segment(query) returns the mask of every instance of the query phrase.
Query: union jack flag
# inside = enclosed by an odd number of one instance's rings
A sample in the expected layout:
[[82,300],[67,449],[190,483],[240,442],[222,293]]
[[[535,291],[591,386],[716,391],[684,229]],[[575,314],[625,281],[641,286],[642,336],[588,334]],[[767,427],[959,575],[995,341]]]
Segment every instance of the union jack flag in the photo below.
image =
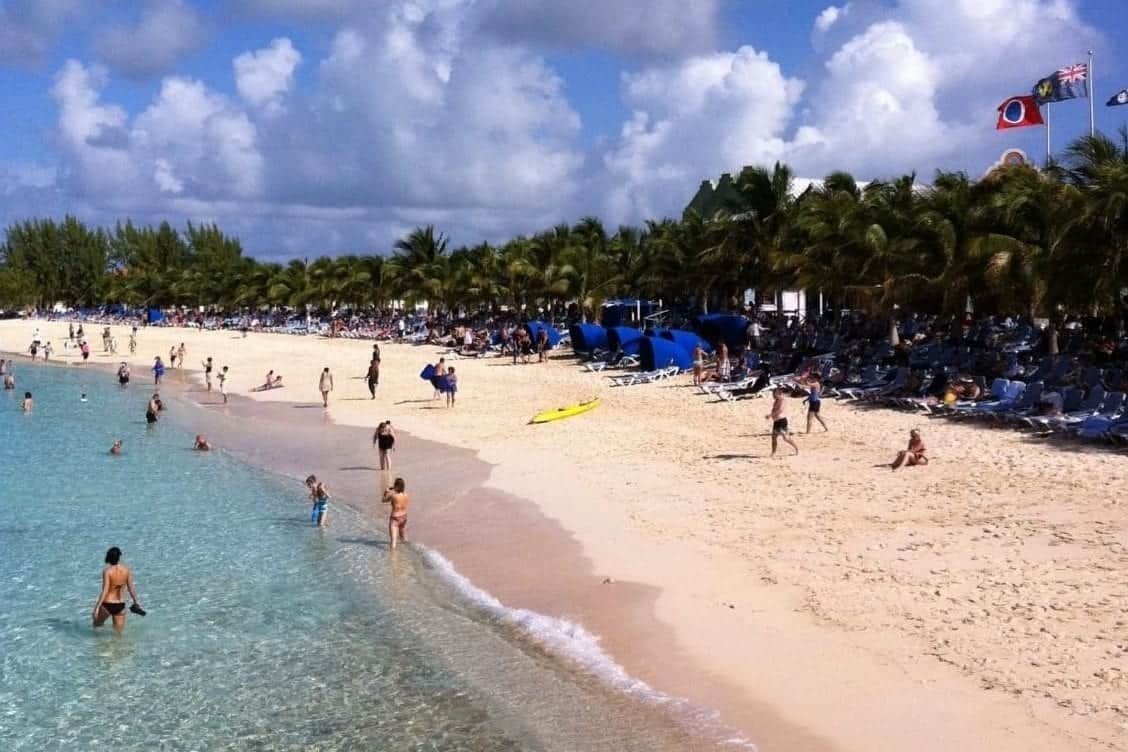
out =
[[1063,85],[1071,85],[1083,83],[1086,79],[1088,66],[1084,64],[1079,64],[1071,65],[1057,71],[1059,82]]

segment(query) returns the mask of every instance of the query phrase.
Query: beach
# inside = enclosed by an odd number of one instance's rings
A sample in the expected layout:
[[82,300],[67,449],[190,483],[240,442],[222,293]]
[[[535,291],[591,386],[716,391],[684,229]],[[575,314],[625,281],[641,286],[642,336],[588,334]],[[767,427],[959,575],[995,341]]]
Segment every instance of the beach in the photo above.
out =
[[[822,412],[832,431],[797,437],[801,456],[769,459],[767,399],[722,403],[695,393],[687,378],[618,389],[557,353],[545,364],[513,366],[508,359],[450,360],[459,375],[458,405],[448,410],[417,374],[438,359],[437,348],[382,344],[381,380],[373,401],[363,380],[372,342],[167,328],[141,329],[136,357],[103,355],[97,325],[86,326],[94,363],[132,362],[135,388],[148,388],[152,359],[184,341],[190,378],[198,391],[204,357],[230,367],[229,392],[263,404],[264,418],[285,430],[260,432],[258,451],[267,465],[274,442],[298,443],[316,429],[320,445],[363,441],[379,421],[389,419],[405,434],[392,469],[417,486],[412,537],[440,552],[469,580],[507,605],[582,624],[627,673],[660,692],[718,712],[722,723],[738,730],[764,750],[1125,750],[1128,736],[1128,518],[1123,501],[1128,469],[1124,453],[1041,440],[1015,433],[827,402]],[[24,352],[37,325],[61,358],[66,323],[0,321],[0,351]],[[888,464],[913,426],[922,429],[934,460],[928,467],[889,472]],[[462,453],[445,496],[442,472],[409,453],[416,439]],[[379,515],[377,479],[327,468],[324,480],[348,488],[361,506],[368,483],[372,515]],[[594,396],[603,400],[595,411],[554,424],[528,425],[534,413]],[[336,379],[328,410],[321,410],[316,378],[328,366]],[[251,394],[269,369],[283,375],[286,388]],[[801,404],[787,404],[793,428],[803,425]],[[129,330],[114,327],[121,351]],[[220,395],[192,394],[207,405]]]

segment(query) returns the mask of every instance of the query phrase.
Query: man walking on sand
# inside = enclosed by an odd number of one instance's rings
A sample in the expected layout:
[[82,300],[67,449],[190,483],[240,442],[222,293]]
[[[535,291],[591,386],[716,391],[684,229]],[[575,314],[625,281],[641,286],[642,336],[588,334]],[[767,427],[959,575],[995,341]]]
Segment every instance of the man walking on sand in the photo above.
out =
[[405,481],[401,478],[396,478],[392,487],[385,492],[382,503],[391,504],[388,529],[391,549],[395,549],[399,542],[407,543],[406,533],[407,517],[407,512],[411,497],[405,492]]
[[208,357],[203,363],[206,387],[206,391],[211,392],[212,388],[213,357]]
[[323,401],[323,406],[327,408],[328,404],[328,398],[329,394],[333,389],[333,378],[328,367],[325,367],[320,377],[319,384],[319,388]]
[[378,354],[374,354],[368,368],[366,376],[367,385],[372,399],[374,400],[379,380],[380,359]]
[[771,456],[775,457],[777,449],[777,444],[779,437],[793,447],[795,456],[799,453],[799,448],[789,436],[788,421],[785,415],[785,403],[786,395],[783,389],[777,387],[773,392],[773,403],[771,413],[764,417],[773,420],[771,436]]

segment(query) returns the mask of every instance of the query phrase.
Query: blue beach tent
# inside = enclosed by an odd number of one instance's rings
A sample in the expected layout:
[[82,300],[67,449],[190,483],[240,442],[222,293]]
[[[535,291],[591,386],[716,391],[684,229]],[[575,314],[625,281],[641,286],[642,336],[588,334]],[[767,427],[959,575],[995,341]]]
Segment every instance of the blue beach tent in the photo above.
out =
[[672,366],[685,370],[692,367],[692,355],[673,341],[659,337],[646,337],[640,340],[640,368],[644,371],[651,371]]
[[738,315],[720,313],[699,316],[694,319],[695,328],[699,335],[711,343],[723,341],[731,347],[744,345],[747,340],[746,330],[750,322],[746,317]]
[[641,331],[637,329],[626,327],[611,327],[606,330],[609,348],[613,351],[620,351],[625,355],[638,355],[641,344],[639,340],[643,339],[643,335]]
[[535,344],[542,329],[548,332],[548,344],[550,349],[555,348],[559,342],[561,338],[560,332],[552,326],[546,324],[540,321],[530,321],[524,324],[524,327],[530,336],[533,343]]
[[683,330],[670,330],[668,329],[659,331],[659,336],[664,339],[674,342],[680,346],[688,353],[692,354],[694,347],[699,343],[706,354],[711,354],[714,349],[711,343],[704,339],[694,332]]
[[597,349],[607,350],[608,346],[608,337],[607,332],[603,327],[592,324],[577,324],[569,327],[573,351],[589,353]]
[[627,323],[640,324],[639,318],[645,318],[656,312],[659,307],[657,303],[652,301],[634,299],[606,300],[601,309],[601,325],[607,328],[617,327]]

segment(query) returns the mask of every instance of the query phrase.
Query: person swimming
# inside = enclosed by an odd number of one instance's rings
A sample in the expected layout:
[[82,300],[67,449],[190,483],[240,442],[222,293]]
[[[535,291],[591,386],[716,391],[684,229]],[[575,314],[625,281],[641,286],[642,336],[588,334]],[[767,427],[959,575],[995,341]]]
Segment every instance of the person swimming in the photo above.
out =
[[117,456],[122,454],[123,448],[123,444],[122,440],[118,439],[113,442],[113,444],[109,450],[109,454]]
[[32,394],[30,391],[26,392],[21,404],[21,408],[23,412],[27,413],[32,411],[34,407],[34,402]]
[[211,451],[212,446],[204,434],[197,434],[195,437],[193,449],[197,451]]
[[113,628],[119,635],[123,632],[126,620],[124,596],[123,589],[127,590],[132,601],[131,612],[144,616],[145,612],[141,605],[137,595],[133,575],[130,568],[120,563],[122,551],[114,545],[107,552],[104,560],[107,566],[103,569],[101,590],[93,610],[92,619],[94,629],[101,627],[107,619],[111,619]]
[[161,408],[159,397],[157,394],[154,394],[149,401],[147,405],[145,417],[148,424],[155,424],[158,420],[158,414]]

